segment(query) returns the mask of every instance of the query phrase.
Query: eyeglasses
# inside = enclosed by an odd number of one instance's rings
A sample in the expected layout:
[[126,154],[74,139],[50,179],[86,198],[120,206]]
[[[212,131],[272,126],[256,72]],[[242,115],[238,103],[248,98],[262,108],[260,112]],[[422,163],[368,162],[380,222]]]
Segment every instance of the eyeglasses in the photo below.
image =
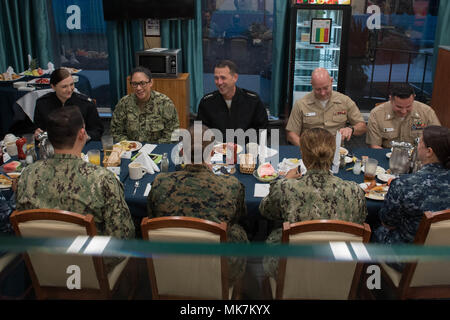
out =
[[137,88],[140,84],[141,87],[145,87],[152,81],[142,81],[140,82],[130,82],[130,84],[133,88]]

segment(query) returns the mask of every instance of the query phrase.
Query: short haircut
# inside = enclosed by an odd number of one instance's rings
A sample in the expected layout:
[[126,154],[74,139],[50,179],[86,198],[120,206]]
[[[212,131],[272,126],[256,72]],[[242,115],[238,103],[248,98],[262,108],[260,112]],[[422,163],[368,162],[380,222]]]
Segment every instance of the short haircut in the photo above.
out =
[[390,94],[392,98],[397,97],[401,99],[405,99],[410,97],[410,96],[415,94],[413,87],[406,83],[401,83],[403,84],[398,84],[393,86],[390,91]]
[[130,81],[135,73],[139,73],[137,72],[143,73],[147,76],[149,80],[152,80],[152,75],[151,71],[147,68],[142,66],[137,66],[139,67],[134,68],[131,73],[130,76]]
[[300,148],[303,161],[307,169],[329,170],[331,166],[336,148],[336,144],[335,137],[327,130],[320,128],[313,128],[304,131],[300,138]]
[[71,74],[67,69],[63,68],[59,68],[55,70],[54,70],[51,75],[50,78],[50,84],[52,85],[56,85],[61,81],[71,76]]
[[423,141],[426,146],[431,148],[441,164],[446,168],[450,170],[450,129],[445,127],[439,126],[427,126],[423,132]]
[[66,107],[59,108],[53,111],[48,115],[47,126],[48,138],[55,149],[69,149],[73,147],[79,130],[84,127],[84,120],[78,106],[64,106]]
[[230,69],[230,73],[232,74],[236,74],[238,73],[238,69],[236,64],[232,61],[228,60],[223,60],[221,61],[215,65],[215,68],[223,68],[227,67]]
[[207,126],[203,125],[201,127],[201,133],[202,141],[196,141],[194,138],[194,128],[198,128],[199,126],[192,125],[189,129],[190,139],[191,139],[190,144],[190,155],[191,163],[194,164],[195,162],[195,154],[201,154],[201,156],[202,162],[206,162],[210,159],[205,159],[203,158],[203,154],[208,145],[209,145],[214,142],[215,139],[213,135],[208,139],[206,141],[204,138],[205,132],[210,129]]

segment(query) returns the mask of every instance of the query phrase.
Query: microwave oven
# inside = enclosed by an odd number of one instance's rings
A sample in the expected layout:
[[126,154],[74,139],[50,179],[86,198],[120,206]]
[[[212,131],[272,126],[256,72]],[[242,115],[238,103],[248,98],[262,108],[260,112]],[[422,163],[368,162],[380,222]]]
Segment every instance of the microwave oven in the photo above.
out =
[[172,49],[155,48],[136,52],[136,66],[142,66],[148,68],[152,72],[152,76],[156,78],[160,78],[171,77],[175,78],[178,77],[178,73],[181,72],[181,49]]

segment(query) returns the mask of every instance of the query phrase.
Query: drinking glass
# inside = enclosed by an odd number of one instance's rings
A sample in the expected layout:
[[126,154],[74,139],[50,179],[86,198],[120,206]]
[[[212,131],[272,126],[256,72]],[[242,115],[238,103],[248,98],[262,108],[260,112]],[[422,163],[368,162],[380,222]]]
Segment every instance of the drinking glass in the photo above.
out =
[[104,155],[106,157],[108,157],[112,151],[113,149],[113,137],[109,135],[103,135],[101,139]]
[[89,162],[96,165],[100,165],[100,150],[96,149],[92,149],[94,150],[89,150],[87,153]]
[[376,160],[377,159],[369,158],[366,162],[364,170],[364,182],[371,182],[375,180],[377,165],[378,167],[378,161]]

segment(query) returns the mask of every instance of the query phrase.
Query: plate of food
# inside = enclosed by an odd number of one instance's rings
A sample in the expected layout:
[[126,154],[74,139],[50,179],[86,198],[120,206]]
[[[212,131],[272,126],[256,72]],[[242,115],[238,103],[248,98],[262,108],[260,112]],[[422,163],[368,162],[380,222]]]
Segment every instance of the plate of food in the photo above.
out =
[[33,79],[27,82],[28,84],[37,85],[50,85],[50,79],[48,78],[37,78]]
[[378,173],[377,178],[380,180],[384,182],[389,182],[391,180],[396,178],[396,176],[391,174],[385,173],[381,174],[379,174]]
[[11,188],[12,184],[12,180],[9,178],[3,175],[0,175],[0,189],[7,189]]
[[363,183],[359,184],[361,188],[365,191],[365,197],[369,199],[381,201],[383,201],[390,187],[385,184],[374,183],[374,182],[370,183],[366,182],[368,183]]
[[[218,153],[226,155],[227,145],[227,143],[223,143],[214,146],[214,150],[217,154]],[[242,146],[238,145],[237,146],[237,153],[241,153],[243,149]],[[232,144],[235,145],[237,144]]]
[[343,155],[347,156],[349,152],[348,151],[346,148],[340,147],[339,153],[341,154],[339,155]]
[[16,179],[20,177],[21,173],[22,172],[10,172],[6,174],[12,179]]
[[[375,173],[375,175],[385,174],[386,172],[387,171],[383,168],[379,166],[378,165]],[[362,166],[361,170],[362,170],[363,173],[365,169],[365,166]]]
[[0,76],[0,81],[15,81],[20,79],[24,77],[24,75],[19,75],[14,73],[10,75],[9,73],[1,73]]
[[134,141],[129,141],[125,140],[115,144],[115,145],[120,146],[121,146],[123,150],[127,151],[131,151],[131,152],[139,150],[141,147],[142,149],[142,145],[140,142]]
[[72,74],[74,74],[78,73],[82,71],[82,69],[78,69],[69,67],[61,67],[67,70]]
[[353,162],[353,158],[351,157],[345,156],[345,158],[344,159],[346,164],[351,163]]
[[279,177],[279,173],[277,173],[270,163],[264,163],[258,167],[258,169],[253,172],[254,177],[258,180],[258,181],[267,183],[272,181],[278,178]]

